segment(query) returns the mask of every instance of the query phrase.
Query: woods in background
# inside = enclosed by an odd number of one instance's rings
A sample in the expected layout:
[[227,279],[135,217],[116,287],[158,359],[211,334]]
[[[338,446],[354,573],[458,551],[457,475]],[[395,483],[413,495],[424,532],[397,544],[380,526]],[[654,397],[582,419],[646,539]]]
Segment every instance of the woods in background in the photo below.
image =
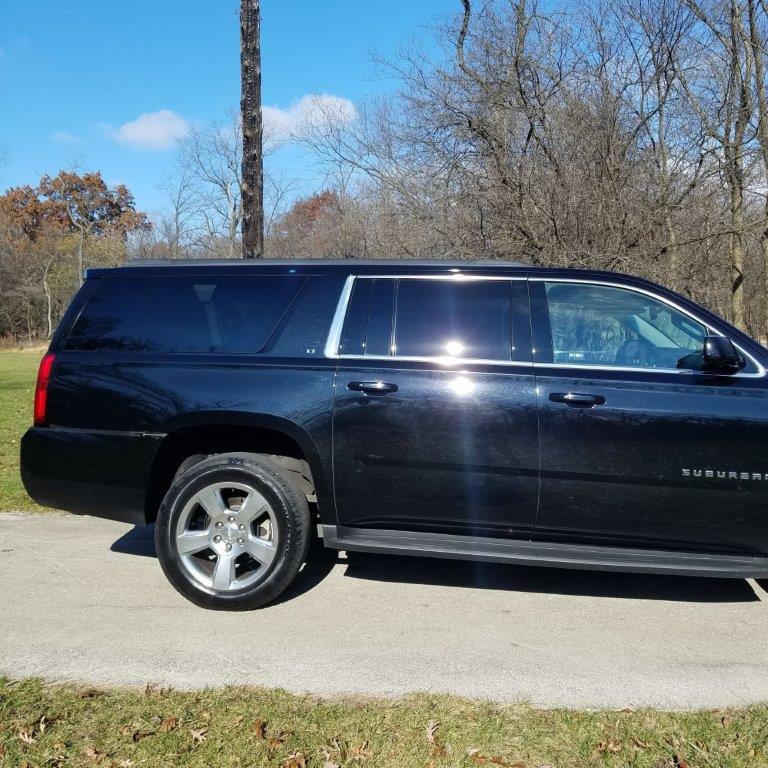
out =
[[81,285],[84,266],[93,264],[114,265],[126,259],[128,235],[149,227],[146,215],[135,210],[133,198],[125,186],[108,187],[99,173],[80,174],[64,171],[52,178],[45,175],[36,187],[27,186],[12,188],[0,196],[0,336],[31,341],[50,336],[76,289]]
[[[613,269],[649,277],[689,295],[764,341],[768,335],[768,98],[766,79],[767,0],[589,0],[543,5],[530,0],[456,1],[459,13],[433,32],[442,53],[429,58],[419,48],[381,66],[396,84],[390,95],[360,105],[355,119],[334,112],[333,102],[323,101],[290,137],[265,135],[265,256],[284,256],[506,259],[533,264]],[[37,190],[13,189],[0,199],[1,301],[0,335],[45,335],[77,283],[78,251],[87,263],[126,257],[238,256],[239,252],[241,135],[234,117],[217,126],[195,129],[180,144],[174,173],[164,186],[168,205],[150,229],[126,192],[106,189],[99,194],[114,195],[113,218],[83,230],[63,207],[37,224],[40,206],[61,204],[42,181]],[[295,202],[295,182],[274,173],[268,151],[287,139],[302,146],[325,179],[317,193]]]
[[[765,0],[596,2],[558,4],[554,9],[524,0],[473,5],[463,0],[463,14],[438,34],[447,55],[435,64],[417,52],[387,66],[399,85],[397,96],[368,106],[355,123],[338,125],[331,116],[301,138],[336,172],[338,202],[316,228],[328,242],[323,250],[369,255],[477,257],[625,271],[658,280],[698,300],[760,338],[765,338],[768,315],[766,298],[768,134],[765,63],[768,30]],[[317,238],[288,229],[276,235],[287,252],[318,249]]]

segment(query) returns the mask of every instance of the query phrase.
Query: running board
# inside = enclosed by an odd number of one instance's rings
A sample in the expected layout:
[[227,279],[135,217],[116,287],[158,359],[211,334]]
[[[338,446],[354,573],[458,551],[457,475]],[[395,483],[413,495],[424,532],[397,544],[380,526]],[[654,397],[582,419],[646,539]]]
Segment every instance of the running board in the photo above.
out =
[[768,558],[608,547],[545,542],[537,542],[423,532],[353,528],[344,526],[322,525],[325,547],[348,551],[355,551],[527,565],[581,569],[731,578],[768,578]]

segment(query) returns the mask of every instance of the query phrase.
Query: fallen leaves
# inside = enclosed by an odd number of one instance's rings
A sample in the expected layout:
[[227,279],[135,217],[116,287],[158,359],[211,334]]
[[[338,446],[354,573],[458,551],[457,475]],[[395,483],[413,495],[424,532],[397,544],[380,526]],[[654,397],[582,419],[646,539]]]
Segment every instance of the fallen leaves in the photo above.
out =
[[338,737],[334,737],[327,742],[325,746],[320,749],[320,753],[325,758],[324,768],[337,768],[342,763],[346,762],[347,758],[347,748],[345,743]]
[[22,729],[18,735],[19,740],[26,744],[30,745],[36,743],[36,739],[25,729]]
[[370,758],[373,754],[369,749],[369,743],[366,739],[360,746],[352,747],[348,750],[349,759],[361,761]]
[[189,733],[192,737],[194,745],[199,745],[207,740],[207,730],[205,727],[200,729],[190,729]]
[[284,763],[284,768],[306,768],[306,759],[303,753],[299,752],[295,752],[288,756],[288,757]]
[[260,740],[264,740],[266,737],[266,728],[267,722],[261,719],[257,719],[253,724],[252,729],[256,736]]
[[610,753],[615,754],[621,751],[623,747],[622,742],[616,742],[612,740],[598,742],[596,747],[591,756],[594,759],[605,753]]
[[687,761],[682,757],[677,754],[673,754],[673,760],[675,768],[689,768]]
[[178,725],[178,718],[174,716],[169,716],[162,720],[162,721],[158,727],[158,731],[162,733],[167,733],[175,729]]
[[440,723],[434,721],[430,721],[425,730],[428,742],[432,745],[431,756],[434,759],[446,757],[448,753],[446,746],[438,739],[437,733]]
[[492,756],[484,756],[478,748],[470,748],[467,753],[469,758],[476,764],[479,765],[490,764],[500,766],[503,768],[526,768],[525,763],[519,761],[512,763],[507,762],[505,759],[498,755]]
[[99,762],[103,760],[105,756],[105,753],[101,752],[92,746],[88,746],[85,751],[85,754],[88,759],[93,762]]
[[284,744],[288,734],[284,732],[280,732],[275,735],[271,737],[267,740],[267,747],[270,752],[274,751]]
[[86,688],[78,692],[78,698],[83,699],[95,698],[103,695],[103,692],[95,688]]

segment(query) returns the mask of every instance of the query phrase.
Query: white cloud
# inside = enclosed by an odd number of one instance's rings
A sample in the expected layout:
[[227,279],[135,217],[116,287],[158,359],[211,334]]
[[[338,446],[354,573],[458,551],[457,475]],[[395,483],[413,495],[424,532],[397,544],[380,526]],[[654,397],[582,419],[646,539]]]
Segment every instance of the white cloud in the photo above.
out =
[[265,132],[273,141],[286,141],[305,130],[317,130],[333,125],[344,125],[357,119],[357,110],[351,100],[330,94],[307,94],[295,102],[287,109],[271,106],[264,106],[262,110]]
[[67,131],[59,131],[50,136],[51,141],[62,144],[82,144],[83,140],[79,137]]
[[171,110],[164,109],[156,112],[142,114],[134,120],[126,123],[116,129],[111,126],[104,126],[106,134],[119,144],[137,149],[158,150],[163,150],[171,148],[177,140],[186,136],[189,132],[189,125],[184,119]]

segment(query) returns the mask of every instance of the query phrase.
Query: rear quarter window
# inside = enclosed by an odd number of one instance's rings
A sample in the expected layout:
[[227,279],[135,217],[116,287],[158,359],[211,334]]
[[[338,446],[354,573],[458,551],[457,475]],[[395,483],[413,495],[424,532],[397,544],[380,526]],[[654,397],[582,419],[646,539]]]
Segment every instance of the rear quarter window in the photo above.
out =
[[216,353],[255,354],[262,349],[306,283],[306,278],[297,276],[227,276],[210,278],[193,276],[148,278],[144,277],[107,278],[100,281],[74,325],[66,344],[68,350],[98,350],[176,353]]

